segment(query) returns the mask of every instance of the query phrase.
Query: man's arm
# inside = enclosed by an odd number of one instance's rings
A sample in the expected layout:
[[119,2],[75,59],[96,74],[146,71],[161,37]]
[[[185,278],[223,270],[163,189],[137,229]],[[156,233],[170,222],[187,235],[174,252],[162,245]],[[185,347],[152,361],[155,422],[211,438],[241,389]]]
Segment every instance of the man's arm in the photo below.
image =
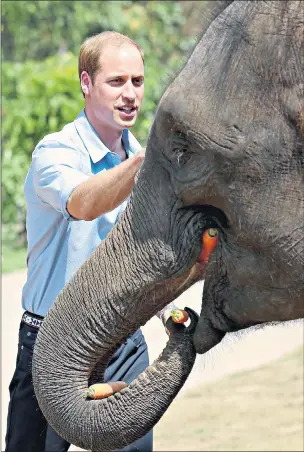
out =
[[121,204],[131,193],[134,183],[134,179],[144,159],[144,151],[140,151],[131,158],[126,160],[115,167],[97,174],[79,185],[74,189],[69,198],[67,204],[67,209],[70,215],[77,219],[90,221],[112,210]]

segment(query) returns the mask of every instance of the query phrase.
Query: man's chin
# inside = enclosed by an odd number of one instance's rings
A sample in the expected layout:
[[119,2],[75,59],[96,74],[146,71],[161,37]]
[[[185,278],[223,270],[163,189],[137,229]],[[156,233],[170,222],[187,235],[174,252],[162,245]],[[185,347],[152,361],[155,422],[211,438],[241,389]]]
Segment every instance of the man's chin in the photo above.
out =
[[130,128],[135,124],[136,120],[136,118],[135,118],[131,120],[124,120],[126,121],[121,120],[119,121],[115,121],[118,125],[124,129],[126,128]]
[[117,125],[121,127],[122,128],[128,128],[132,127],[135,123],[138,115],[136,114],[131,118],[123,118],[119,115],[115,114],[114,113],[113,118]]

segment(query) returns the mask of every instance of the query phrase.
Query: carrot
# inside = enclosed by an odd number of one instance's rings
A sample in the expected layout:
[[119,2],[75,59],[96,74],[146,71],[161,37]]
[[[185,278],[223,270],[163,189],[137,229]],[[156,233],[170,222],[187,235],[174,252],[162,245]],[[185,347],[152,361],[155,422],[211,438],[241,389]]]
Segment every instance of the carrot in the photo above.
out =
[[200,256],[200,261],[202,261],[206,265],[208,261],[210,256],[218,242],[218,233],[217,229],[213,228],[212,228],[205,230],[203,233],[202,239],[203,249]]
[[187,312],[183,310],[177,309],[171,311],[171,315],[173,322],[178,323],[185,323],[189,318],[189,316]]
[[112,395],[117,392],[121,392],[120,391],[128,386],[124,381],[116,381],[118,382],[100,383],[94,384],[89,387],[87,393],[87,397],[93,399],[101,399],[106,398]]

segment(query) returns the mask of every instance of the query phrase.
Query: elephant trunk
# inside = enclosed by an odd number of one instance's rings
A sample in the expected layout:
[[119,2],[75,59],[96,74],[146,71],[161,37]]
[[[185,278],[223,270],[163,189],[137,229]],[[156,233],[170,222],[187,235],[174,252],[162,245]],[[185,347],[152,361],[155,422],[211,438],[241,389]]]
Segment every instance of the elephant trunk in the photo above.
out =
[[90,400],[86,399],[87,386],[88,380],[84,372],[76,372],[71,365],[61,366],[60,372],[46,363],[47,359],[41,362],[43,342],[40,343],[36,352],[39,360],[39,371],[36,362],[35,377],[35,391],[40,406],[49,423],[60,435],[70,442],[82,448],[97,451],[113,450],[129,444],[145,435],[158,421],[179,391],[187,378],[193,366],[196,354],[192,343],[196,320],[193,313],[188,311],[193,322],[185,331],[182,325],[175,325],[171,330],[170,340],[159,358],[123,391],[103,400]]
[[[194,314],[190,312],[191,324],[188,328],[178,325],[172,326],[169,342],[160,357],[123,391],[103,400],[87,400],[87,390],[89,381],[97,376],[99,382],[103,382],[103,374],[109,360],[118,346],[140,326],[175,297],[177,292],[157,295],[154,278],[146,276],[145,282],[141,277],[136,283],[130,283],[134,268],[141,274],[138,263],[131,259],[129,243],[126,239],[128,221],[121,221],[92,255],[80,268],[61,292],[45,318],[37,337],[33,359],[33,383],[38,403],[46,419],[58,434],[70,442],[82,448],[93,450],[111,450],[123,447],[141,437],[155,425],[181,388],[192,368],[195,358],[195,352],[192,341],[196,322]],[[118,238],[123,228],[124,240],[128,245],[117,248]],[[128,255],[130,265],[123,266],[124,254]],[[145,303],[151,299],[150,306],[145,308]],[[134,256],[139,254],[135,251]]]

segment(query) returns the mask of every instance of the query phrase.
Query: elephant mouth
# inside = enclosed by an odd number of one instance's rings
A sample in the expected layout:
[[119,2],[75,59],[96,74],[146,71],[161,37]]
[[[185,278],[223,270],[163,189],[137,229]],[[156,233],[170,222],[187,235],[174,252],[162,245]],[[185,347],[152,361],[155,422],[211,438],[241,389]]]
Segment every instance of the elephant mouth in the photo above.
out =
[[210,257],[216,246],[218,242],[218,230],[215,228],[208,228],[203,231],[202,238],[202,246],[200,254],[197,259],[188,272],[187,272],[182,284],[179,289],[185,288],[190,284],[191,285],[205,278],[206,270],[207,265]]
[[204,271],[210,256],[218,243],[219,238],[225,235],[225,231],[229,228],[229,221],[224,211],[214,206],[201,202],[198,204],[192,204],[184,206],[181,210],[184,212],[191,212],[194,216],[196,222],[200,225],[195,233],[195,241],[200,239],[201,246],[195,250],[196,258],[194,263],[192,260],[192,265],[197,268],[198,271]]

